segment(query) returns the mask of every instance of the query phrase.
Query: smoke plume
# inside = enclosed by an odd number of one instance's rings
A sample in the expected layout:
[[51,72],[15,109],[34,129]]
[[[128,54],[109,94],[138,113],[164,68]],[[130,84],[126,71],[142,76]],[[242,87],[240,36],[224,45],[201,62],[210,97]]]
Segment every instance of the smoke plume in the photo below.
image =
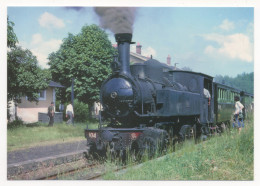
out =
[[111,30],[114,34],[121,33],[133,33],[133,25],[135,17],[136,8],[124,7],[95,7],[94,9],[96,13],[99,17],[100,21],[100,25],[105,29],[107,29]]
[[79,11],[84,9],[84,7],[65,7],[65,9],[70,10],[72,10]]

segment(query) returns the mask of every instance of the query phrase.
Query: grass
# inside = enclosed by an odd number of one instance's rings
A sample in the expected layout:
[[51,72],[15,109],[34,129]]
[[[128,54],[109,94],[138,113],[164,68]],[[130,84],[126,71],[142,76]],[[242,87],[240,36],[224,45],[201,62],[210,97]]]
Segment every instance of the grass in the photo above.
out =
[[[164,157],[149,161],[147,160],[140,166],[132,166],[122,173],[117,173],[111,172],[106,174],[102,179],[109,180],[254,180],[254,137],[253,116],[245,122],[246,126],[240,134],[234,129],[219,136],[216,136],[209,139],[196,145],[191,141],[186,142],[173,153],[172,151]],[[26,148],[34,146],[45,145],[60,143],[79,140],[84,140],[84,130],[86,127],[86,123],[76,123],[75,127],[66,125],[66,123],[55,123],[53,127],[47,127],[47,124],[39,123],[31,125],[21,125],[7,129],[7,146],[9,151]],[[89,128],[97,128],[97,122],[89,123]],[[108,167],[116,167],[117,165],[106,163],[107,170],[112,170]]]
[[[15,127],[9,128],[7,131],[7,150],[10,151],[27,148],[36,146],[53,144],[67,142],[76,141],[85,139],[84,132],[85,127],[86,129],[86,123],[75,123],[75,127],[71,125],[67,125],[64,121],[63,123],[54,123],[54,127],[47,127],[48,124],[44,123],[37,123],[26,125],[22,125]],[[90,130],[91,129],[97,128],[98,124],[97,122],[88,122]]]
[[129,168],[126,172],[120,174],[111,172],[102,177],[106,180],[254,180],[254,141],[253,118],[252,118],[246,122],[246,126],[240,134],[234,129],[219,136],[212,137],[208,140],[195,145],[190,140],[183,144],[181,148],[174,153],[171,153],[159,159],[148,161],[137,167],[133,166]]

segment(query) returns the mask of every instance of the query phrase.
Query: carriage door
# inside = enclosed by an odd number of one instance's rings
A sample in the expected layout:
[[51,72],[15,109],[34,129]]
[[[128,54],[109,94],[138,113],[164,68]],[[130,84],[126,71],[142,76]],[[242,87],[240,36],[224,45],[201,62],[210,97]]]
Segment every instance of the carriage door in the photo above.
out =
[[210,123],[213,118],[212,119],[212,115],[213,103],[213,97],[214,95],[212,94],[213,90],[212,80],[210,79],[204,78],[204,107],[206,110],[206,118]]

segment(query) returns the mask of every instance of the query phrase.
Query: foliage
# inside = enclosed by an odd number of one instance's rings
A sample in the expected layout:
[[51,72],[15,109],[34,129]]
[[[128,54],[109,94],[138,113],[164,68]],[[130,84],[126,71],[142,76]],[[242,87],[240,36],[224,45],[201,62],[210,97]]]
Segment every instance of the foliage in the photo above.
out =
[[189,67],[186,67],[186,66],[182,68],[182,70],[187,71],[191,71],[193,70]]
[[74,122],[86,122],[89,117],[89,115],[92,113],[89,113],[88,105],[84,103],[77,100],[77,99],[75,100],[74,101]]
[[[86,122],[88,119],[88,122],[91,114],[90,112],[89,114],[89,109],[88,105],[82,102],[77,99],[75,99],[74,102],[74,108],[73,106],[74,112],[74,122]],[[69,102],[66,103],[62,105],[64,105],[63,116],[63,121],[68,120],[68,118],[66,118],[66,108],[69,103]],[[59,107],[61,103],[61,101],[59,100],[55,102],[56,106],[56,110],[58,111],[62,111],[59,108]]]
[[10,49],[7,54],[7,68],[8,77],[7,79],[8,101],[12,100],[19,101],[22,96],[27,96],[29,101],[38,101],[38,94],[39,90],[43,90],[43,89],[47,88],[50,74],[45,71],[41,70],[38,66],[38,62],[35,56],[32,55],[31,51],[16,46],[18,39],[13,29],[14,23],[7,18],[7,45]]
[[10,48],[12,48],[16,46],[16,43],[18,43],[18,40],[13,28],[15,24],[8,19],[10,18],[7,18],[7,37],[8,35],[7,40],[7,46]]
[[17,119],[13,121],[8,123],[7,128],[8,129],[12,129],[20,127],[24,125],[24,123],[21,119],[17,118]]
[[7,88],[8,92],[8,101],[13,100],[19,101],[22,96],[27,96],[29,101],[38,101],[38,96],[39,90],[47,89],[49,78],[50,78],[47,72],[39,68],[37,58],[27,49],[23,49],[20,47],[15,47],[8,51],[7,58],[8,78],[7,82],[8,86]]
[[218,75],[214,78],[215,82],[216,82],[227,85],[227,86],[231,86],[238,89],[245,91],[252,94],[254,93],[254,72],[250,72],[252,73],[246,73],[240,74],[238,75],[234,78],[227,76]]
[[68,34],[67,38],[63,39],[63,42],[58,51],[49,55],[49,61],[50,69],[52,74],[53,80],[59,82],[67,88],[57,91],[57,99],[61,99],[62,102],[66,102],[70,100],[72,78],[74,78],[74,95],[78,100],[91,105],[96,101],[99,100],[99,90],[103,82],[108,76],[112,72],[108,65],[112,62],[114,49],[111,43],[108,38],[107,34],[96,25],[91,25],[82,27],[81,31],[78,35]]
[[249,120],[246,120],[245,126],[242,130],[240,134],[234,129],[219,136],[215,136],[207,140],[195,145],[192,141],[186,141],[181,148],[173,153],[172,152],[163,157],[143,163],[142,166],[136,166],[128,169],[120,174],[112,172],[105,175],[102,179],[111,180],[254,180],[254,134],[253,119]]

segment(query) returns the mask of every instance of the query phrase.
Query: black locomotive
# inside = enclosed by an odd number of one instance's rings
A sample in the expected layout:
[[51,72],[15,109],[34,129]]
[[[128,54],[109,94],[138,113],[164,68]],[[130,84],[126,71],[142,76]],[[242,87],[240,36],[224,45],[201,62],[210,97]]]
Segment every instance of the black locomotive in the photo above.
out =
[[[109,146],[110,151],[114,153],[124,154],[127,149],[142,154],[146,149],[153,153],[157,148],[164,149],[169,142],[175,143],[176,140],[184,140],[185,138],[192,137],[206,136],[210,134],[211,130],[224,129],[230,120],[234,106],[233,97],[242,91],[219,84],[213,82],[213,77],[205,74],[187,71],[174,70],[170,67],[155,60],[151,59],[142,63],[137,63],[130,66],[130,47],[132,35],[128,33],[116,34],[115,38],[118,44],[118,54],[111,66],[114,73],[102,84],[100,95],[103,110],[100,114],[100,128],[95,130],[85,129],[85,136],[87,139],[87,146],[89,154],[104,154]],[[249,105],[252,101],[253,96],[244,92],[242,96],[249,98],[248,103]],[[104,127],[102,121],[109,121]],[[205,91],[211,96],[205,95]]]

